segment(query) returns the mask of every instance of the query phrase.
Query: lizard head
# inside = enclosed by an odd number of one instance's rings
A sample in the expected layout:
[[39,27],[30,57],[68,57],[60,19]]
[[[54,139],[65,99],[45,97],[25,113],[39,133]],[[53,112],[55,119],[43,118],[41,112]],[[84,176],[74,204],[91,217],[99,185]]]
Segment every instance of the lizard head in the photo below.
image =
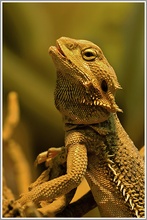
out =
[[115,94],[116,90],[121,88],[119,84],[115,73],[113,69],[105,57],[101,49],[96,45],[89,41],[83,40],[78,40],[62,37],[57,40],[56,46],[51,46],[49,49],[49,53],[54,61],[57,72],[57,80],[55,94],[55,104],[58,110],[62,113],[65,118],[67,118],[75,123],[84,123],[84,117],[87,123],[95,123],[103,121],[108,119],[110,113],[114,113],[121,110],[117,105],[115,101]]

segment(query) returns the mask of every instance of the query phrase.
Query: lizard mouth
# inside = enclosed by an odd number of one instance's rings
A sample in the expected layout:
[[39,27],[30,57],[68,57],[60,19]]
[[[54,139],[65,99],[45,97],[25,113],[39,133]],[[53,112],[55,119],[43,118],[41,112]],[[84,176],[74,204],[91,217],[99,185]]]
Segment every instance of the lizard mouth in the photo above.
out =
[[65,57],[65,55],[58,42],[56,42],[56,48],[60,54],[61,55],[64,57]]
[[56,42],[56,46],[50,46],[48,51],[51,56],[54,57],[54,56],[58,57],[62,57],[64,60],[66,57],[62,49],[61,48],[61,47],[58,42]]

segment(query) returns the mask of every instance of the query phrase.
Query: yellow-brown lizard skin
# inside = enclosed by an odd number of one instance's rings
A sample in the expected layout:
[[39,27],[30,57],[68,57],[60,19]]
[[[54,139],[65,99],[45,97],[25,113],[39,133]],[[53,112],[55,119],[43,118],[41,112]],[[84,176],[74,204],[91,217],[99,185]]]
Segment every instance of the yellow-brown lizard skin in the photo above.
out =
[[69,192],[74,188],[78,186],[84,176],[86,177],[102,217],[144,217],[144,165],[143,160],[133,143],[121,125],[117,116],[116,112],[121,111],[115,102],[115,91],[120,88],[115,72],[104,56],[100,48],[91,42],[83,40],[77,40],[63,37],[57,40],[57,46],[51,46],[49,52],[55,64],[57,71],[57,80],[55,94],[55,105],[62,115],[65,123],[65,146],[68,150],[67,161],[67,174],[61,176],[50,181],[37,186],[28,193],[17,200],[23,205],[30,200],[36,203],[42,200],[49,200]]

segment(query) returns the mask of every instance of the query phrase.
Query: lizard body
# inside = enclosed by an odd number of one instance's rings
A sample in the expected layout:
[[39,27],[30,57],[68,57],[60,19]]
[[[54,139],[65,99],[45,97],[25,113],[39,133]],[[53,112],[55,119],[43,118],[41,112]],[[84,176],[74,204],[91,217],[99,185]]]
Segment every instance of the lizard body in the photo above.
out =
[[55,94],[55,105],[62,115],[65,125],[65,146],[68,152],[67,157],[67,172],[66,174],[37,186],[24,196],[17,201],[24,205],[27,200],[31,200],[36,203],[43,199],[49,200],[69,192],[74,188],[78,186],[84,176],[85,176],[89,184],[95,200],[102,216],[107,217],[144,217],[144,166],[143,161],[137,149],[121,125],[117,116],[116,112],[121,111],[115,102],[115,93],[117,89],[121,88],[117,80],[116,74],[104,56],[100,48],[96,45],[88,41],[82,40],[77,40],[63,37],[57,40],[57,47],[50,47],[49,52],[55,64],[57,71],[57,80]]

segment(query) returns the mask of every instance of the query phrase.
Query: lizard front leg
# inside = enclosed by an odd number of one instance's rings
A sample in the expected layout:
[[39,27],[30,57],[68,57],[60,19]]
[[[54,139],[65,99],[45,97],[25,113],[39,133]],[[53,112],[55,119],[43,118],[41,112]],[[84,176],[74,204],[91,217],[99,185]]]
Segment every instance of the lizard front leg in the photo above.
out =
[[81,181],[85,174],[87,167],[87,150],[85,146],[80,144],[76,144],[68,147],[67,166],[67,174],[61,176],[50,181],[46,182],[43,183],[37,186],[27,193],[23,195],[20,199],[16,200],[22,205],[25,205],[26,202],[31,201],[32,201],[37,204],[38,203],[43,200],[50,201],[48,200],[52,200],[55,198],[64,194],[66,194],[72,190],[72,189],[77,187]]

